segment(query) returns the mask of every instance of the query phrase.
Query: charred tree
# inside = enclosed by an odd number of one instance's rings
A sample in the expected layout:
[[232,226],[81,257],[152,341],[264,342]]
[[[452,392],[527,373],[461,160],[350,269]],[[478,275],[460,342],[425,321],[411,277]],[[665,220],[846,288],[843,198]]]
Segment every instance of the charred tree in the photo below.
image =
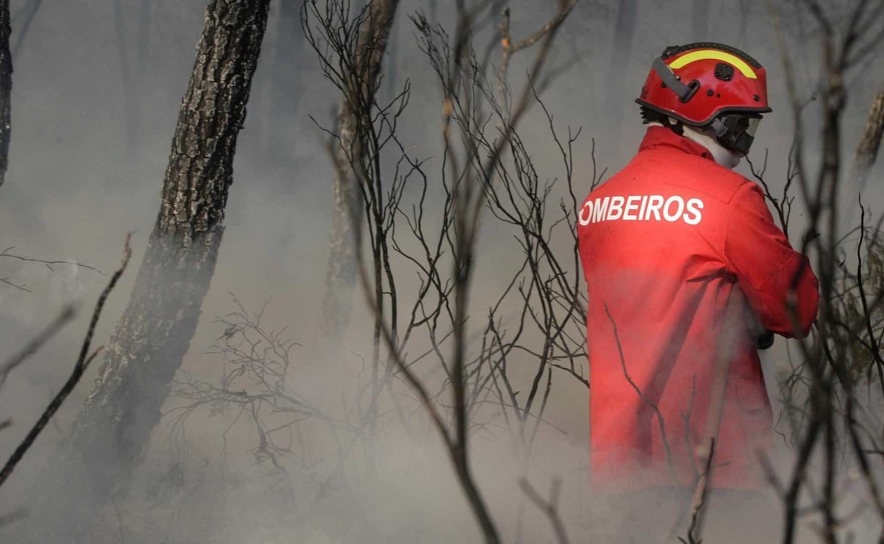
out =
[[860,190],[864,189],[868,175],[877,158],[884,133],[884,91],[880,91],[873,101],[864,131],[857,149],[848,179],[858,185]]
[[10,18],[10,0],[0,0],[0,186],[3,185],[8,166],[8,156],[11,132],[11,112],[12,66],[12,56],[10,50],[10,37],[11,33]]
[[239,130],[243,127],[250,90],[265,30],[270,0],[210,0],[192,74],[182,102],[163,184],[161,208],[127,307],[113,333],[92,390],[78,418],[30,492],[25,506],[30,516],[16,528],[17,533],[6,541],[48,544],[84,541],[100,507],[125,485],[138,462],[161,415],[160,410],[196,328],[201,306],[212,277],[223,232],[224,211],[233,176],[233,162]]
[[339,145],[335,151],[335,173],[333,182],[334,208],[326,291],[323,307],[323,335],[333,343],[342,337],[347,327],[352,309],[352,298],[357,276],[353,222],[361,219],[361,206],[354,168],[359,162],[366,149],[363,139],[371,132],[368,128],[372,121],[371,116],[384,54],[399,0],[371,0],[368,5],[369,16],[365,18],[360,29],[354,61],[347,77],[348,81],[340,108],[338,125]]

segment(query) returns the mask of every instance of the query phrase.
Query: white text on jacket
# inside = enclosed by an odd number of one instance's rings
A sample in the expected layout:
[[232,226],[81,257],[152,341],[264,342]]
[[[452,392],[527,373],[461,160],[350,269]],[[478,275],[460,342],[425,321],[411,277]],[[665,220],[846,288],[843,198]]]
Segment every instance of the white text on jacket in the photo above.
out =
[[685,199],[680,196],[673,196],[665,198],[661,195],[634,195],[625,197],[621,196],[604,197],[586,201],[578,214],[579,224],[585,226],[591,223],[619,220],[628,221],[650,221],[652,218],[657,221],[675,222],[681,220],[690,225],[698,225],[702,218],[701,210],[705,207],[703,201],[697,198]]

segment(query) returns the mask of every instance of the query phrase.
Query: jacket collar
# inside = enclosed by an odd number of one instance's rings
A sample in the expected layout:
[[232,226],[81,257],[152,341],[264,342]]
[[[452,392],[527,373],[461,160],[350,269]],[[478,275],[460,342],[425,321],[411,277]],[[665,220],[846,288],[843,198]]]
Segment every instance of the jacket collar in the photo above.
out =
[[677,135],[670,128],[655,126],[650,126],[639,148],[639,152],[656,149],[667,149],[674,150],[702,157],[714,162],[714,157],[706,148],[699,144],[684,137]]

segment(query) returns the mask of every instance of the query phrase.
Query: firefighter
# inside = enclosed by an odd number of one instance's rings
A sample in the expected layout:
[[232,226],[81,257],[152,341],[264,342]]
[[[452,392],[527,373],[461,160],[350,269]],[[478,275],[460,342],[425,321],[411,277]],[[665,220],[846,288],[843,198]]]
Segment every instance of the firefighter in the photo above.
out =
[[587,331],[591,389],[590,400],[591,470],[594,488],[612,492],[684,489],[688,502],[710,452],[712,456],[709,484],[712,489],[752,491],[766,487],[757,452],[772,449],[772,414],[757,350],[771,344],[758,330],[786,337],[806,337],[818,310],[818,283],[805,255],[795,251],[770,214],[759,186],[732,171],[750,149],[761,117],[769,112],[765,69],[754,59],[736,48],[714,43],[697,43],[667,48],[654,62],[637,102],[648,129],[634,160],[587,197],[578,213],[579,250],[588,289]]

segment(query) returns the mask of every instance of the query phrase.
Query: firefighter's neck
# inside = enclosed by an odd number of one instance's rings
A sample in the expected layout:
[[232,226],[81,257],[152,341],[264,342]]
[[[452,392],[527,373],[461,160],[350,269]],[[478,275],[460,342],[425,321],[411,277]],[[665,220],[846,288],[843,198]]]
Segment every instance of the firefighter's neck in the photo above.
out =
[[[708,150],[717,164],[729,169],[735,168],[739,163],[742,156],[721,146],[709,132],[702,129],[686,125],[682,125],[684,129],[683,134],[684,137],[702,146]],[[663,127],[662,123],[656,122],[651,122],[648,126],[658,126]],[[672,124],[677,121],[671,119]]]

